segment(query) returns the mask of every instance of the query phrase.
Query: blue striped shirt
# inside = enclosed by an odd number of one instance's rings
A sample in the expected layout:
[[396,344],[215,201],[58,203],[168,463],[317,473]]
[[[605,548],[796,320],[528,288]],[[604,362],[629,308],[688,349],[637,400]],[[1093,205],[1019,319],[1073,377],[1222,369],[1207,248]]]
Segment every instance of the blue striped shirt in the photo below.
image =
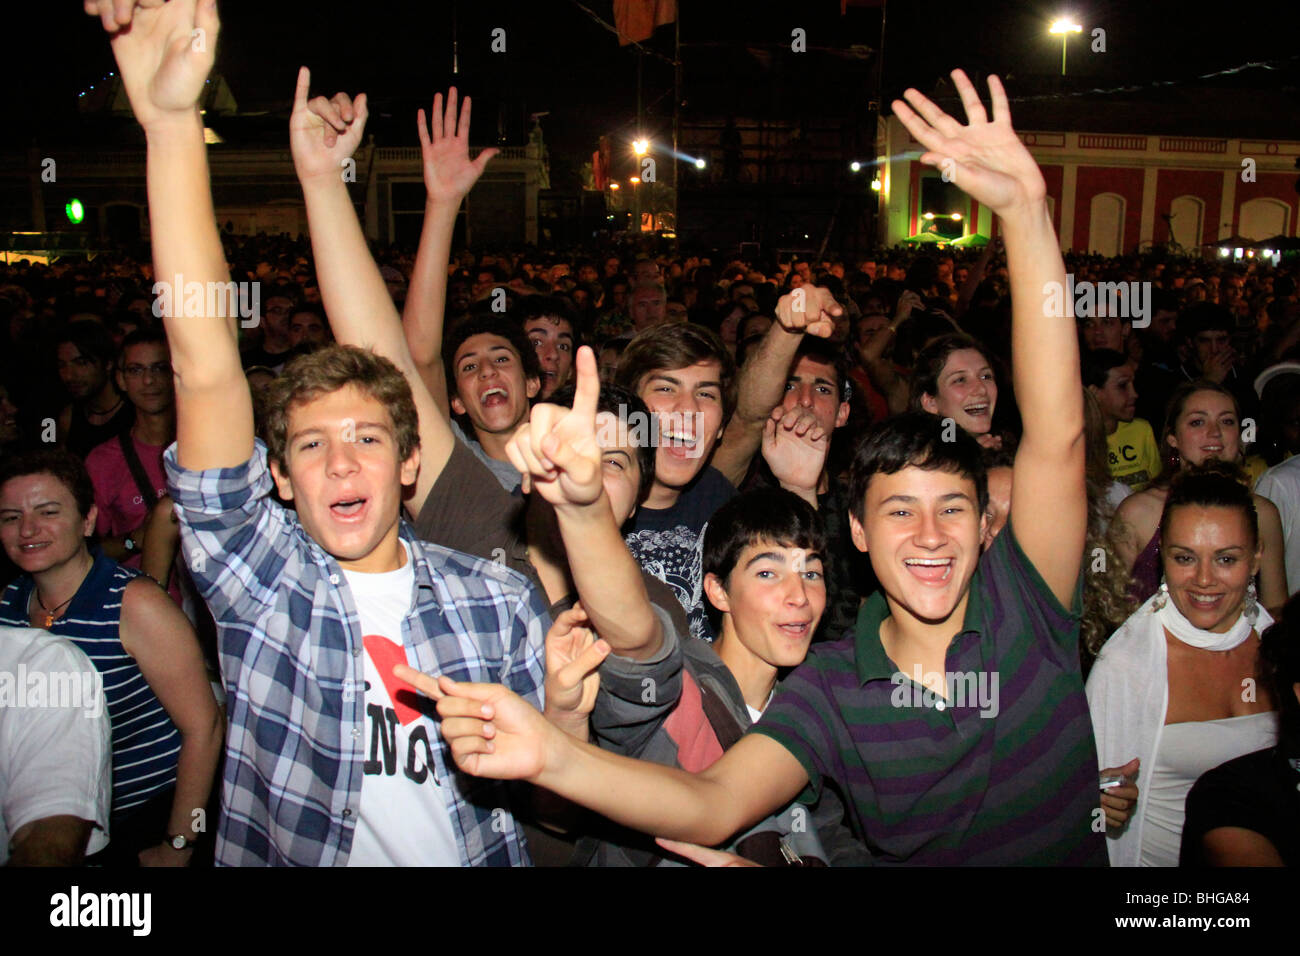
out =
[[[112,815],[116,817],[140,805],[175,783],[182,737],[131,656],[124,650],[119,633],[123,591],[139,574],[100,554],[64,613],[48,630],[53,634],[69,639],[88,656],[103,678],[106,709],[111,723],[113,792]],[[10,584],[0,599],[0,624],[30,628],[29,603],[35,583],[26,573]]]
[[[170,493],[178,508],[183,551],[194,580],[218,623],[220,660],[228,699],[228,732],[216,860],[219,865],[346,866],[360,804],[366,754],[363,637],[355,604],[338,563],[305,532],[295,513],[271,501],[266,449],[259,440],[250,461],[236,467],[196,472],[179,467],[174,444],[164,455]],[[463,681],[503,683],[541,709],[546,607],[537,591],[516,571],[417,539],[404,519],[398,531],[416,559],[412,609],[402,624],[402,642],[413,668]],[[462,865],[525,865],[531,862],[510,809],[510,787],[459,773],[439,732],[433,752],[435,776],[450,781],[450,810]]]

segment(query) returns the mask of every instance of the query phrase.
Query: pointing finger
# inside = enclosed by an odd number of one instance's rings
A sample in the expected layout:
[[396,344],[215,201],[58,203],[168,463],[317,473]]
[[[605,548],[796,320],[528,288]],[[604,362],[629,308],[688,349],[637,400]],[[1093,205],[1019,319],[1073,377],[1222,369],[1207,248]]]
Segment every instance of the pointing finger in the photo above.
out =
[[594,424],[599,399],[600,385],[598,366],[593,350],[588,346],[582,346],[578,351],[575,361],[577,381],[573,407],[574,414],[583,422],[590,421]]

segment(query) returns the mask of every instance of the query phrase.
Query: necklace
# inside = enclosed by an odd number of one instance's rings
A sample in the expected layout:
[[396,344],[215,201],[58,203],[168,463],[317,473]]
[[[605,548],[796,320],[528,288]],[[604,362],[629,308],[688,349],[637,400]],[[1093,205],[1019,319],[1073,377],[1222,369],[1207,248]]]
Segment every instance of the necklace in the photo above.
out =
[[33,592],[41,609],[46,615],[42,625],[43,628],[48,629],[51,627],[58,613],[76,596],[76,592],[63,602],[57,605],[52,609],[46,608],[41,599],[38,588]]
[[104,411],[94,409],[89,403],[86,407],[86,412],[87,416],[93,415],[97,417],[101,417],[112,414],[122,405],[124,398],[119,397],[117,402]]

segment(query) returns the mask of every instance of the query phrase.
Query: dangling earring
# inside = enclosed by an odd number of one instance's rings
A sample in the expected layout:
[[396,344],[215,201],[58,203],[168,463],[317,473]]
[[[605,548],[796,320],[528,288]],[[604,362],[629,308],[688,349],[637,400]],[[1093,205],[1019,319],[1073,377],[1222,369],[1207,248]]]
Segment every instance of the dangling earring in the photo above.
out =
[[1155,599],[1152,604],[1152,609],[1156,611],[1163,609],[1167,602],[1169,595],[1167,583],[1163,579],[1156,594]]
[[1255,583],[1252,579],[1248,584],[1244,601],[1244,607],[1243,612],[1250,626],[1254,629],[1259,613],[1259,608],[1257,590]]

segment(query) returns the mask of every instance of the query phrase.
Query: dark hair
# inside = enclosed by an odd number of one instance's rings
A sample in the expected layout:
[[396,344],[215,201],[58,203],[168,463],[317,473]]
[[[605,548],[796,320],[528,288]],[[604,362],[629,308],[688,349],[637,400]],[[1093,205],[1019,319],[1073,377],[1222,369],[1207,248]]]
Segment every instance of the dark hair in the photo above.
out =
[[634,392],[638,392],[641,380],[653,371],[681,369],[709,359],[720,362],[720,380],[722,388],[723,424],[729,420],[736,403],[736,364],[716,333],[695,323],[674,323],[645,329],[634,337],[621,357],[616,378],[618,384]]
[[1084,350],[1081,354],[1081,371],[1083,384],[1101,389],[1105,387],[1109,378],[1110,370],[1128,364],[1129,360],[1127,356],[1116,350],[1103,348],[1092,350]]
[[924,346],[916,356],[910,391],[910,410],[922,413],[921,397],[924,393],[937,398],[939,380],[950,356],[958,350],[975,350],[989,363],[990,369],[996,369],[995,360],[987,348],[975,339],[962,333],[950,333],[935,339]]
[[128,334],[123,338],[119,354],[119,361],[123,359],[128,348],[140,345],[161,345],[165,348],[169,347],[168,342],[162,331],[154,327],[141,327]]
[[1288,600],[1276,622],[1261,634],[1258,655],[1258,671],[1260,680],[1271,692],[1278,716],[1279,727],[1277,749],[1280,755],[1287,758],[1300,757],[1300,703],[1295,694],[1294,685],[1300,682],[1300,592]]
[[95,502],[94,487],[84,463],[70,452],[54,449],[36,449],[5,458],[0,464],[0,488],[12,479],[35,474],[48,474],[63,483],[72,494],[81,517],[85,519]]
[[951,440],[946,440],[943,419],[921,412],[907,412],[886,419],[870,427],[860,439],[850,468],[849,489],[851,513],[864,523],[866,495],[870,480],[877,473],[894,474],[909,466],[927,470],[942,470],[971,479],[975,483],[978,514],[983,515],[988,503],[987,480],[979,443],[960,428],[952,429]]
[[521,326],[528,321],[540,317],[545,317],[564,321],[569,324],[575,339],[574,346],[575,352],[581,343],[577,340],[580,333],[578,318],[568,299],[559,296],[543,295],[533,295],[522,298],[511,313],[519,322]]
[[1240,469],[1229,463],[1211,460],[1202,465],[1184,469],[1175,476],[1171,482],[1160,520],[1160,537],[1163,544],[1168,542],[1168,526],[1175,508],[1190,506],[1206,508],[1219,507],[1239,509],[1246,517],[1251,537],[1251,548],[1259,545],[1258,517],[1250,489],[1239,479]]
[[852,389],[848,365],[842,348],[829,340],[809,335],[805,335],[799,345],[790,367],[791,375],[801,359],[807,357],[818,363],[832,366],[835,372],[839,401],[844,402],[851,400]]
[[[650,492],[655,476],[656,446],[653,438],[656,426],[647,406],[636,394],[618,385],[602,383],[597,406],[597,412],[607,412],[615,416],[628,430],[630,436],[635,437],[643,434],[646,440],[635,442],[636,454],[640,475],[637,504],[643,502]],[[576,390],[575,384],[567,384],[554,392],[545,402],[572,408]],[[645,422],[643,429],[637,425]]]
[[91,320],[78,320],[69,323],[61,329],[56,339],[56,347],[69,342],[75,345],[82,355],[93,359],[103,366],[112,367],[116,357],[116,347],[108,330],[102,323]]
[[1229,308],[1210,302],[1200,302],[1185,308],[1176,321],[1176,329],[1180,337],[1188,341],[1193,340],[1197,334],[1207,331],[1223,331],[1230,334],[1234,331],[1235,322]]
[[826,535],[819,515],[809,503],[793,493],[781,488],[757,488],[735,496],[717,510],[708,522],[703,545],[703,574],[712,573],[725,583],[744,549],[763,540],[782,546],[800,548],[825,560],[827,547]]
[[500,313],[474,313],[453,327],[446,335],[443,350],[443,357],[449,395],[454,397],[457,393],[455,360],[457,351],[468,339],[481,334],[490,334],[506,340],[517,354],[522,366],[525,380],[541,378],[535,349],[524,334],[521,323]]

